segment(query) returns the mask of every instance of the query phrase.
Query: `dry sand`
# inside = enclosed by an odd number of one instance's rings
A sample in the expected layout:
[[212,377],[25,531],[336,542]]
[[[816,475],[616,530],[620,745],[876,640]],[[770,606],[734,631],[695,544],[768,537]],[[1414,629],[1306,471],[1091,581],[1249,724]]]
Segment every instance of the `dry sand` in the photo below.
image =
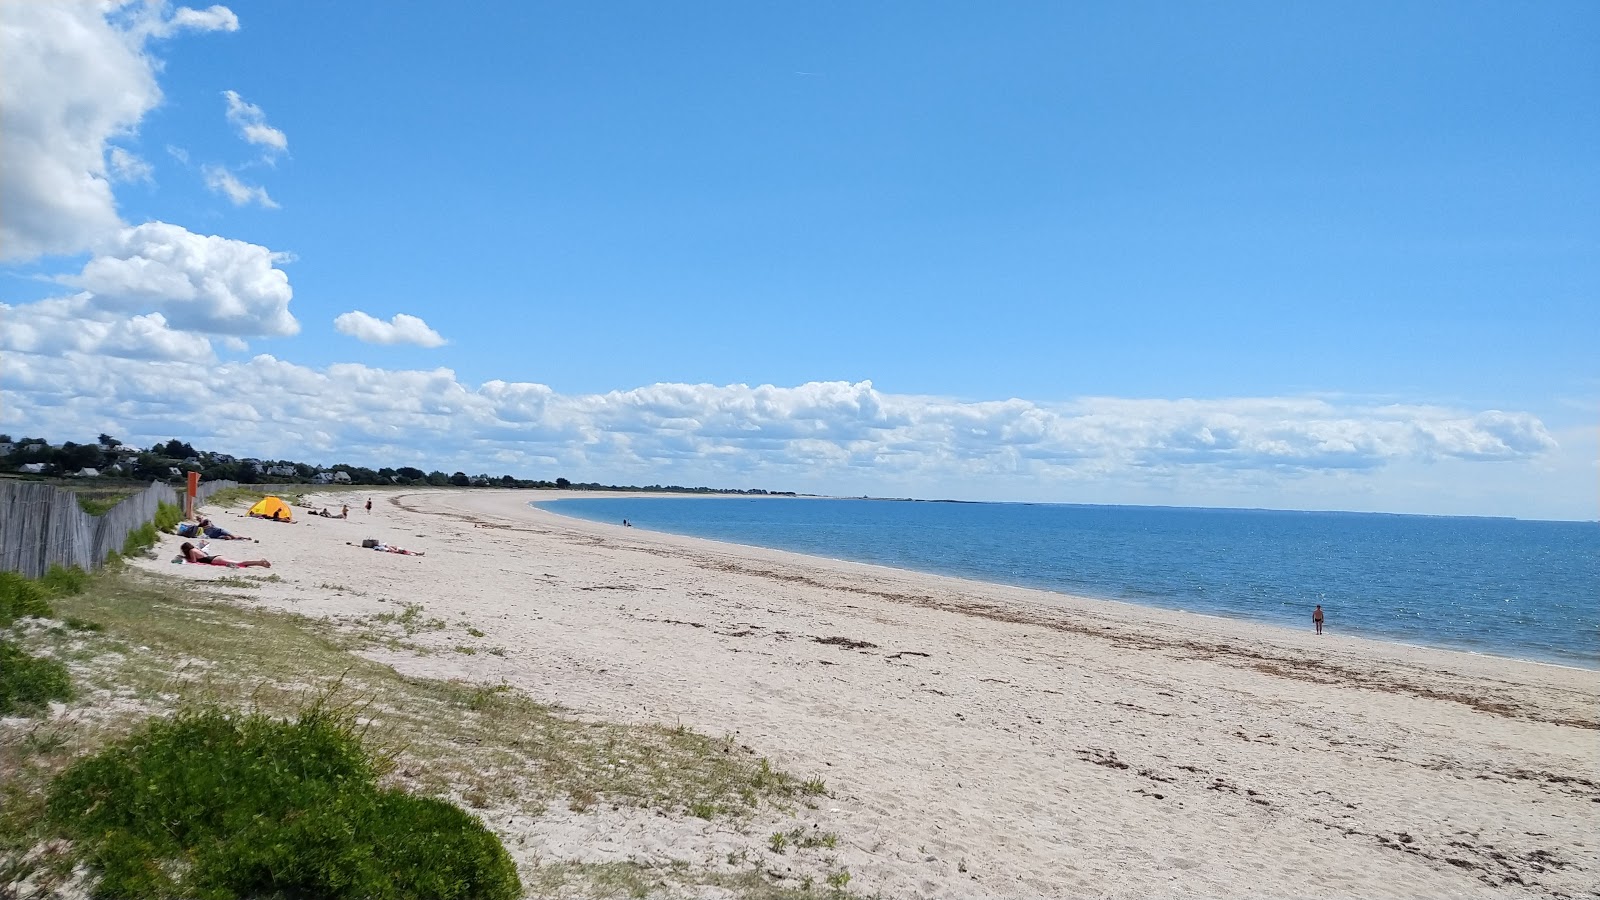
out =
[[[892,897],[1600,897],[1600,677],[1594,672],[1249,624],[594,524],[528,508],[536,493],[480,490],[385,493],[333,495],[327,501],[352,504],[351,520],[285,525],[221,517],[262,543],[217,544],[227,556],[267,555],[287,582],[262,592],[262,601],[314,616],[374,615],[381,595],[425,604],[429,614],[470,621],[507,655],[385,653],[377,657],[410,674],[513,684],[539,699],[612,721],[682,723],[713,736],[732,735],[795,774],[822,773],[832,793],[814,819],[842,839],[837,861],[854,875],[850,889]],[[548,821],[509,818],[492,823],[526,859],[712,861],[729,845],[727,824],[563,810]],[[423,558],[384,554],[345,545],[369,536],[428,552]],[[161,565],[185,578],[216,578],[227,570]],[[326,590],[333,583],[360,587],[366,597]]]

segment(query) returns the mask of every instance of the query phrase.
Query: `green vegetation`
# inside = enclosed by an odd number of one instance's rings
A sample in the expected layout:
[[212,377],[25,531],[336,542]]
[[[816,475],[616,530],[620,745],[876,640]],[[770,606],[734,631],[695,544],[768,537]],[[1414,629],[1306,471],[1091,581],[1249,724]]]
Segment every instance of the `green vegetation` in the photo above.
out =
[[46,805],[49,821],[61,834],[74,838],[88,862],[102,873],[96,896],[127,898],[202,897],[211,900],[286,894],[332,898],[415,898],[504,900],[522,893],[514,866],[498,840],[473,818],[448,803],[376,786],[390,762],[367,754],[352,714],[318,701],[302,710],[294,722],[281,722],[258,712],[242,716],[217,708],[182,711],[170,720],[158,720],[97,754],[77,762],[55,780]]
[[63,664],[55,660],[34,657],[5,640],[0,640],[0,715],[10,715],[34,710],[53,700],[66,700],[72,698],[71,676]]
[[[9,641],[0,639],[0,716],[34,711],[53,700],[68,700],[73,695],[71,679],[66,667],[58,660],[34,657]],[[55,615],[48,598],[81,592],[89,577],[80,570],[53,566],[43,579],[32,581],[12,572],[0,572],[0,628],[9,627],[19,619],[32,617],[47,618]]]
[[[7,627],[20,618],[33,617],[46,618],[54,614],[47,599],[51,592],[39,582],[32,581],[16,573],[10,572],[0,572],[0,628]],[[52,571],[60,568],[55,566]]]
[[58,564],[52,566],[38,582],[39,587],[50,594],[59,596],[81,594],[90,584],[90,575],[82,569],[75,566],[70,568],[63,567]]
[[183,509],[175,504],[160,502],[153,523],[155,529],[160,532],[168,532],[175,528],[183,519]]
[[108,488],[96,483],[91,486],[78,482],[69,486],[73,491],[76,500],[82,510],[90,515],[99,516],[103,515],[126,499],[138,493],[139,489],[131,485],[121,485]]
[[129,557],[145,553],[156,545],[160,533],[172,531],[182,519],[182,509],[175,505],[163,502],[158,504],[157,512],[152,522],[148,522],[129,532],[125,540],[121,552],[122,556]]

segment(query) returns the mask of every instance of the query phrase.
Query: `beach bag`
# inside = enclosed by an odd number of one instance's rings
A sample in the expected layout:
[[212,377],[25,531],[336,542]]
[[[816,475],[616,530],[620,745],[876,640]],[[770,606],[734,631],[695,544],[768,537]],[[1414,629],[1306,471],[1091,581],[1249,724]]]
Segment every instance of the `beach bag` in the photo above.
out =
[[361,544],[362,548],[372,549],[378,547],[378,539],[368,538],[363,540]]

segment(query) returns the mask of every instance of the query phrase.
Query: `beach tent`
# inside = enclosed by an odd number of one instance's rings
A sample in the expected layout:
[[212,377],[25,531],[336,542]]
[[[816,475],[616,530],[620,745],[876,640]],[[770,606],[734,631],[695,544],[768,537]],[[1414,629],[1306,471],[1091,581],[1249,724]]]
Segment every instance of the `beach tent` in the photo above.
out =
[[292,521],[293,515],[290,506],[276,496],[270,496],[264,498],[251,507],[248,511],[248,515],[268,518],[272,518],[277,512],[281,521]]

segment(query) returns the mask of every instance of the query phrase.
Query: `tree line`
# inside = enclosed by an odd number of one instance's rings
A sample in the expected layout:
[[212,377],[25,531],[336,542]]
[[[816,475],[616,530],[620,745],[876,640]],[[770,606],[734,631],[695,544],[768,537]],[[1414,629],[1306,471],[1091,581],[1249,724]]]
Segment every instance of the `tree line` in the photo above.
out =
[[183,479],[189,471],[198,471],[205,480],[232,480],[243,484],[324,483],[331,477],[339,484],[525,488],[641,492],[701,493],[793,496],[795,492],[758,489],[731,489],[669,485],[609,485],[592,482],[574,482],[562,476],[552,480],[519,478],[506,474],[497,477],[484,473],[473,476],[461,471],[451,473],[408,466],[374,468],[340,463],[324,467],[296,461],[244,458],[200,449],[176,438],[142,449],[127,447],[111,434],[101,433],[93,444],[67,441],[55,446],[43,438],[23,437],[14,441],[10,435],[0,433],[0,446],[9,445],[11,451],[0,456],[0,473],[28,473],[57,477],[71,476],[92,468],[101,477],[143,481]]

